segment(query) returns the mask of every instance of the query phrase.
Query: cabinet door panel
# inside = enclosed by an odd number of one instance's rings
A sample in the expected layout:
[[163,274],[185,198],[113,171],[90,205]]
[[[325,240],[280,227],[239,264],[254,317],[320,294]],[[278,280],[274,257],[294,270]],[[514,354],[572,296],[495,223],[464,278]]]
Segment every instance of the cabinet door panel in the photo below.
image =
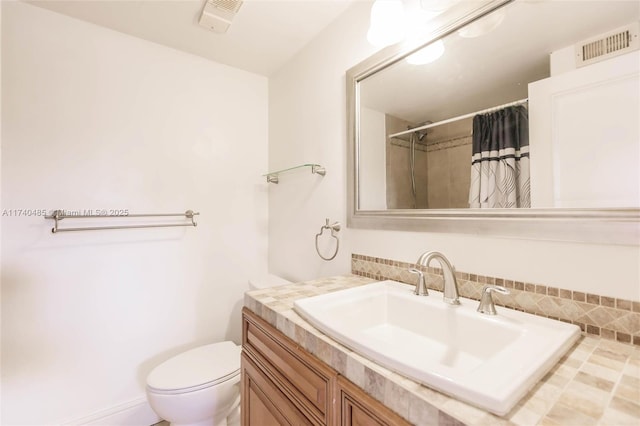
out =
[[338,376],[337,387],[339,410],[339,424],[343,426],[398,426],[409,425],[409,423],[394,412],[353,384],[342,376]]
[[333,384],[335,380],[335,372],[327,366],[303,350],[297,345],[262,319],[245,309],[243,327],[243,346],[256,362],[264,369],[285,395],[297,402],[301,410],[320,424],[327,424],[331,414],[331,395]]
[[282,424],[273,413],[273,407],[268,407],[262,400],[262,396],[256,393],[254,388],[249,387],[248,403],[249,407],[248,414],[249,418],[248,425],[280,425]]
[[244,352],[241,359],[242,388],[241,411],[243,426],[267,426],[290,425],[308,425],[312,424],[294,405],[252,361]]
[[344,414],[342,418],[341,425],[350,426],[382,426],[385,424],[380,422],[372,415],[358,406],[353,404],[351,399],[347,398],[343,401],[344,407]]

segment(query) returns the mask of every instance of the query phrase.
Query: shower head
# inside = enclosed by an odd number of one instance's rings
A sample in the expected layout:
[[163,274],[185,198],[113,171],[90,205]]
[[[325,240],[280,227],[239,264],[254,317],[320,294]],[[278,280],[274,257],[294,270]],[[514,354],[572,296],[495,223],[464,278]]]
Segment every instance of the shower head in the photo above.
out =
[[[414,132],[417,137],[419,142],[423,142],[421,141],[426,137],[428,133],[427,129],[421,129],[423,130],[418,130]],[[417,128],[427,125],[434,123],[433,122],[433,121],[427,120],[412,127]]]

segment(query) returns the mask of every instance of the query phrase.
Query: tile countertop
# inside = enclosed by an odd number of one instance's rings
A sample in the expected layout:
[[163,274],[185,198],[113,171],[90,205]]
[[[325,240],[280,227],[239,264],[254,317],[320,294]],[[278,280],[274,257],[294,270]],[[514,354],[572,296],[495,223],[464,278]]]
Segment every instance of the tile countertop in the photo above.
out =
[[[355,353],[317,330],[293,311],[294,300],[371,283],[375,280],[354,275],[346,275],[245,292],[244,305],[308,351],[412,423],[420,425],[437,424],[442,412],[468,425],[545,425],[549,426],[640,425],[640,347],[584,335],[548,374],[505,416],[499,417],[440,393],[380,366]],[[450,419],[439,423],[452,424]]]

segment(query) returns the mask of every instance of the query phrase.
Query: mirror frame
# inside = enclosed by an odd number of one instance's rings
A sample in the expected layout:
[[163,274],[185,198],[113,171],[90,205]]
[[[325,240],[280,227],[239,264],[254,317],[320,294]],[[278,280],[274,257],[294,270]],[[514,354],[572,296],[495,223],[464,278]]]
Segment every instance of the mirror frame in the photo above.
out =
[[621,208],[593,209],[589,208],[521,209],[437,209],[428,210],[408,209],[384,210],[362,210],[358,209],[359,189],[359,145],[360,141],[359,124],[359,82],[371,75],[392,65],[425,46],[510,3],[515,0],[485,0],[481,2],[463,2],[446,16],[442,17],[437,28],[422,41],[411,43],[401,43],[385,48],[348,70],[346,76],[348,165],[348,212],[347,225],[352,228],[471,234],[493,237],[626,245],[640,245],[640,208]]

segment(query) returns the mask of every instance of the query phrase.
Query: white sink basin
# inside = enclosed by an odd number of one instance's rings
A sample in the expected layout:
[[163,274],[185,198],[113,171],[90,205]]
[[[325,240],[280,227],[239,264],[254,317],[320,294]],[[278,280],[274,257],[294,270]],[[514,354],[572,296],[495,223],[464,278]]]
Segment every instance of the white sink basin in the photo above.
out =
[[489,316],[476,312],[478,301],[462,298],[460,306],[452,306],[443,302],[441,293],[430,290],[430,296],[414,296],[412,286],[391,281],[382,281],[371,284],[299,300],[294,303],[294,310],[315,327],[339,342],[382,366],[457,398],[499,415],[505,415],[529,389],[544,376],[581,335],[577,326],[499,307],[497,316]]

